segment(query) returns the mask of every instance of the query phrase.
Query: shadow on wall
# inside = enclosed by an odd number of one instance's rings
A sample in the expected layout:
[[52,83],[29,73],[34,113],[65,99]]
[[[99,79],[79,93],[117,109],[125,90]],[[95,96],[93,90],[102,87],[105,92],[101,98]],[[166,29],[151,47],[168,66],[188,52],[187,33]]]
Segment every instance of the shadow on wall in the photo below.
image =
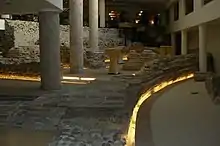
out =
[[1,51],[3,56],[5,56],[9,50],[13,47],[14,47],[14,39],[15,41],[14,32],[14,28],[8,24],[7,20],[5,23],[6,26],[5,27],[7,31],[0,31],[0,51]]

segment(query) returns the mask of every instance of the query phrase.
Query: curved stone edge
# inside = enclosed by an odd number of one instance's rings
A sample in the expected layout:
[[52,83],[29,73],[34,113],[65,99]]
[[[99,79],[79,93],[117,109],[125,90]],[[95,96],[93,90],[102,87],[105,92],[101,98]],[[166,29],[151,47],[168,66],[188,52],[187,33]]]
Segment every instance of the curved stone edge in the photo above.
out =
[[157,83],[143,92],[146,92],[142,94],[134,108],[131,116],[128,131],[127,136],[126,138],[127,142],[126,146],[135,146],[135,141],[136,127],[137,115],[139,110],[141,106],[144,102],[146,100],[152,96],[154,94],[160,91],[169,86],[178,82],[180,82],[194,77],[194,74],[191,72],[185,73],[184,72],[181,76],[180,74],[179,77],[175,76],[171,79],[165,80],[159,83]]

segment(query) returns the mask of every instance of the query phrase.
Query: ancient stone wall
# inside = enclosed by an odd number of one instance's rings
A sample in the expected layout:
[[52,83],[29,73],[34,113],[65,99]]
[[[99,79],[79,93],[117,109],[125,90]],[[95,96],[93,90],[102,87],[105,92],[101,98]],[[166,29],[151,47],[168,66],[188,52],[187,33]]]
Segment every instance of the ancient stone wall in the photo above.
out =
[[7,54],[8,50],[10,50],[14,45],[14,39],[15,41],[14,32],[14,28],[11,26],[7,24],[9,23],[5,23],[5,28],[7,31],[0,30],[0,50],[4,56],[4,54]]
[[[7,41],[7,44],[14,44],[14,47],[26,46],[30,46],[39,45],[39,25],[37,22],[8,20],[6,22],[7,26],[6,29],[5,34],[8,34],[0,37],[0,44],[4,43],[4,45]],[[123,39],[119,37],[119,33],[117,29],[107,28],[99,28],[99,46],[100,50],[102,50],[107,47],[112,47],[120,45],[124,44],[123,43]],[[69,26],[67,25],[61,25],[60,28],[60,32],[61,46],[69,46]],[[84,46],[85,48],[89,48],[89,29],[88,27],[84,27],[84,31],[83,35],[84,39]],[[9,45],[10,46],[5,45],[4,47],[9,47],[11,48],[13,46]]]

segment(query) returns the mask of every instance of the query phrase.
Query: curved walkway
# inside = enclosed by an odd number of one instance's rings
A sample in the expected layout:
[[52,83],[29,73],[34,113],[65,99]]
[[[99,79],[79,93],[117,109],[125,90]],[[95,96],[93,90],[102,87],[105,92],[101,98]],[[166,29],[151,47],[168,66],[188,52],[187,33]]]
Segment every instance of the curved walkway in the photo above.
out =
[[204,83],[195,83],[192,79],[167,89],[163,93],[159,93],[147,101],[143,104],[138,116],[137,127],[136,142],[136,146],[220,146],[220,105],[218,106],[214,105],[205,90]]

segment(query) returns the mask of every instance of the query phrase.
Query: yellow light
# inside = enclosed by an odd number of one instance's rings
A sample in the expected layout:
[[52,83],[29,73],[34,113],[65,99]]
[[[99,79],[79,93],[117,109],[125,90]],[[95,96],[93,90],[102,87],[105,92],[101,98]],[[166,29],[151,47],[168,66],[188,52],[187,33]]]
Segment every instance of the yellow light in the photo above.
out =
[[154,20],[151,20],[150,22],[153,26],[154,24]]
[[126,146],[135,146],[135,139],[136,125],[137,115],[140,107],[143,103],[146,100],[154,93],[155,93],[163,89],[168,86],[181,81],[195,77],[194,76],[194,74],[187,74],[189,75],[182,76],[174,80],[170,80],[165,82],[163,82],[147,90],[140,98],[135,106],[133,110],[132,117],[131,115],[128,131],[126,138],[127,143]]
[[33,76],[28,76],[16,75],[4,74],[0,74],[0,79],[8,79],[15,80],[30,81],[40,81],[40,77],[39,76],[35,76],[31,77]]
[[135,23],[138,24],[139,22],[139,20],[135,20]]
[[85,81],[93,81],[97,79],[95,78],[80,78],[80,80]]
[[66,80],[77,80],[88,81],[92,81],[96,80],[96,78],[92,78],[82,77],[77,77],[67,76],[63,76],[63,79]]
[[[0,74],[0,79],[16,80],[27,81],[37,81],[39,82],[41,80],[39,76],[28,76],[16,75],[4,74]],[[96,78],[80,77],[62,76],[64,77],[61,79],[68,80],[83,81],[92,81],[96,80]],[[62,81],[62,83],[68,83],[66,82],[73,83],[72,81],[71,81]]]
[[74,81],[76,82],[70,81],[62,81],[63,84],[75,84],[84,85],[89,83],[87,82],[80,82]]
[[69,69],[70,67],[70,65],[68,64],[64,64],[62,65],[64,69]]
[[[63,67],[63,69],[70,69],[70,64],[64,64]],[[89,69],[85,67],[84,67],[83,69]]]
[[79,77],[75,77],[63,76],[63,79],[66,80],[80,80],[80,78]]
[[[127,61],[128,59],[126,56],[122,58],[124,60],[122,61]],[[105,63],[109,63],[110,61],[110,59],[105,59]]]

